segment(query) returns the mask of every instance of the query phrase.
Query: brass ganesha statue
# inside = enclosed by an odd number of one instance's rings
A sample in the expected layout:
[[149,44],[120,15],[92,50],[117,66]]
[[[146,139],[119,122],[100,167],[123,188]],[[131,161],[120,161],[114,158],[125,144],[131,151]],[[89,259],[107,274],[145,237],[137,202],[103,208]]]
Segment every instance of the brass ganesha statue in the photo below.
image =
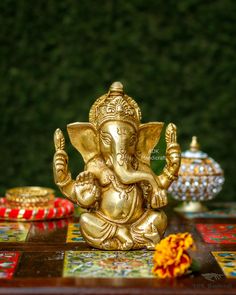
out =
[[89,116],[89,123],[80,122],[69,124],[67,128],[71,143],[81,154],[85,163],[85,170],[79,174],[74,181],[68,168],[68,156],[65,150],[65,142],[64,137],[60,129],[55,130],[54,141],[56,150],[53,163],[55,182],[66,197],[83,208],[88,209],[80,217],[81,232],[86,242],[93,247],[106,250],[125,250],[145,248],[153,249],[163,236],[167,225],[167,217],[162,209],[167,203],[167,196],[166,191],[170,185],[177,177],[180,164],[180,148],[176,139],[176,128],[174,124],[169,124],[166,129],[166,164],[161,175],[155,175],[150,166],[151,153],[158,142],[163,126],[163,122],[153,122],[141,124],[141,112],[136,102],[123,92],[123,85],[119,82],[114,82],[111,86],[108,93],[98,98],[91,108]]

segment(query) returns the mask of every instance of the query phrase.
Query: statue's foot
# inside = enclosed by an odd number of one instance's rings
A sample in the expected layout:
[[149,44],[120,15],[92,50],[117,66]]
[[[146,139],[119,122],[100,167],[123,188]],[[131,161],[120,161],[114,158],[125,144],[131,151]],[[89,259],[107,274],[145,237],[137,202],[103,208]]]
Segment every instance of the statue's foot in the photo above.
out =
[[108,239],[103,242],[100,246],[102,249],[107,250],[117,250],[120,246],[121,248],[121,244],[119,240],[115,238],[111,238],[113,239]]
[[166,216],[164,212],[162,211],[157,211],[147,210],[143,215],[137,222],[132,225],[131,229],[132,237],[134,241],[136,244],[140,244],[144,247],[150,250],[152,250],[156,247],[154,246],[159,243],[164,233],[167,224],[166,219],[167,221]]
[[120,248],[120,250],[125,250],[123,251],[127,250],[130,250],[133,246],[134,245],[133,241],[128,241],[124,243],[123,243]]
[[117,238],[113,238],[111,239],[105,240],[100,246],[102,249],[107,250],[130,250],[133,246],[133,242],[131,241],[127,241],[123,243],[118,239]]
[[147,250],[155,250],[155,244],[151,242],[147,244],[146,247]]
[[155,249],[155,245],[160,242],[161,238],[158,232],[156,231],[157,232],[145,233],[144,236],[148,241],[147,245],[146,243],[146,248],[150,250],[151,250]]
[[161,238],[158,232],[154,232],[152,233],[148,233],[144,234],[145,238],[149,241],[146,245],[146,248],[149,250],[155,250],[155,245],[159,243],[161,239]]
[[117,231],[116,235],[120,242],[121,242],[121,247],[120,245],[119,250],[129,250],[134,246],[134,242],[131,235],[129,231],[126,227],[120,227]]

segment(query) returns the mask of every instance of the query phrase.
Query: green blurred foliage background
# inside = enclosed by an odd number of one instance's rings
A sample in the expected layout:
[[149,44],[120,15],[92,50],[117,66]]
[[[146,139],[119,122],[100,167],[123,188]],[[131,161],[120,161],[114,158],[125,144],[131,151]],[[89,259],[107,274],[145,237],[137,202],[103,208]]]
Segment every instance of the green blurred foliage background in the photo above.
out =
[[[183,150],[187,149],[192,135],[198,135],[203,150],[220,163],[225,171],[226,181],[220,196],[222,200],[235,200],[236,181],[235,161],[236,143],[234,137],[236,126],[236,110],[235,106],[236,84],[236,0],[230,0],[168,0],[132,1],[110,0],[99,1],[51,0],[0,0],[0,71],[1,75],[0,88],[0,129],[1,141],[0,148],[1,162],[0,191],[2,195],[7,188],[20,185],[40,185],[54,187],[52,172],[53,142],[53,132],[58,126],[66,133],[66,124],[76,121],[87,121],[89,109],[96,98],[106,92],[112,81],[120,80],[125,86],[126,92],[137,100],[142,110],[143,122],[154,121],[174,122],[178,127],[179,141]],[[66,135],[67,149],[70,159],[70,166],[74,176],[83,169],[82,159],[71,146]],[[164,164],[160,160],[153,163],[154,170]],[[164,154],[164,146],[160,145],[160,155]]]

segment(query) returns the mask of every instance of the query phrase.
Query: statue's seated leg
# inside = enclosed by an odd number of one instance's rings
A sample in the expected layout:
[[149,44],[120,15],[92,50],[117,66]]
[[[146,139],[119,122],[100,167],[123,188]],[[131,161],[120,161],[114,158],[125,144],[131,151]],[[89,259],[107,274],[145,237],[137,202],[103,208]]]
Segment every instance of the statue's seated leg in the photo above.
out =
[[129,229],[125,226],[118,226],[117,233],[116,231],[116,236],[121,243],[118,248],[120,249],[118,250],[129,250],[133,247],[134,243],[131,235]]
[[155,246],[160,240],[164,234],[167,224],[167,218],[164,212],[165,211],[160,210],[156,211],[151,210],[147,210],[144,215],[131,226],[131,233],[136,245],[134,248],[146,247],[146,248],[151,250],[155,248]]
[[107,250],[116,250],[118,249],[123,250],[127,250],[131,249],[133,245],[133,241],[131,236],[126,227],[121,227],[115,224],[105,220],[101,217],[94,213],[83,213],[80,218],[81,232],[83,236],[87,243],[94,247]]

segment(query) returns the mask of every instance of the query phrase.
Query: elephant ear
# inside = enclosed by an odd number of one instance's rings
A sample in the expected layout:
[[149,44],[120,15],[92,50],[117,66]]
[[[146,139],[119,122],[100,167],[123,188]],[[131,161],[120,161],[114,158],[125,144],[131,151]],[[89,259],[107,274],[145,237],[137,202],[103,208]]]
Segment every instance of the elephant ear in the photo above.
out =
[[142,124],[140,125],[138,135],[138,140],[136,150],[136,155],[139,160],[144,163],[150,165],[150,157],[153,150],[159,141],[161,132],[164,124],[163,122],[149,122],[151,123]]
[[97,132],[94,126],[90,123],[85,123],[75,122],[77,123],[72,123],[68,125],[67,124],[67,129],[71,143],[81,154],[83,158],[85,163],[86,163],[91,159],[98,154],[99,154],[99,144]]

